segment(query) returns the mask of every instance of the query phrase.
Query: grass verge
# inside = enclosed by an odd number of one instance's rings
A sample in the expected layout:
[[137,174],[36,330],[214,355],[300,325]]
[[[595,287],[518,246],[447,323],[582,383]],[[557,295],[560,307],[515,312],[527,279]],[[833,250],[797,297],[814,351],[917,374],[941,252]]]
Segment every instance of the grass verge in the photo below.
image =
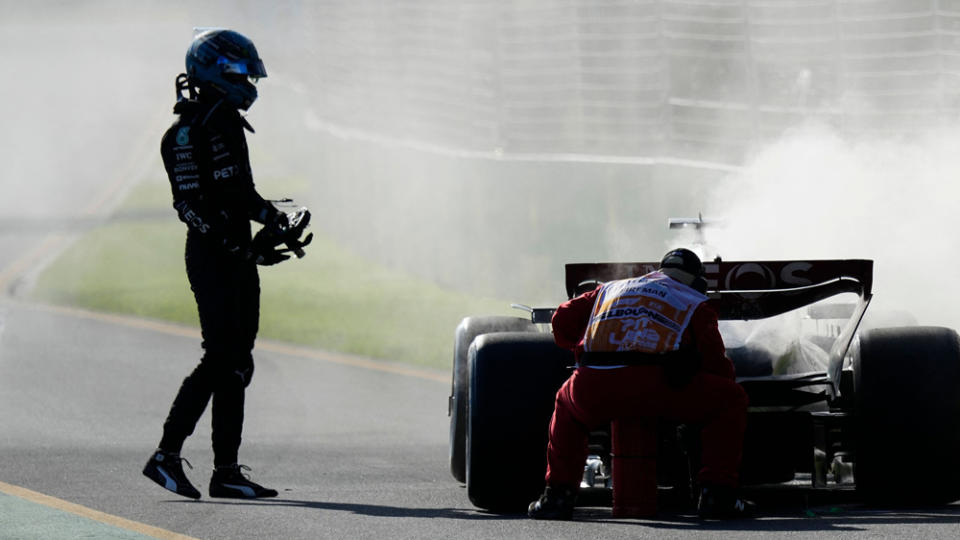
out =
[[[260,336],[297,344],[440,369],[450,367],[454,329],[463,316],[485,314],[516,314],[507,301],[478,297],[442,288],[414,276],[402,274],[354,255],[316,230],[315,238],[304,259],[288,261],[277,266],[261,268],[261,317]],[[185,227],[177,221],[172,209],[164,216],[166,192],[153,182],[137,187],[118,214],[129,218],[109,222],[86,233],[39,276],[30,297],[39,301],[197,325],[196,307],[185,274],[183,258]]]

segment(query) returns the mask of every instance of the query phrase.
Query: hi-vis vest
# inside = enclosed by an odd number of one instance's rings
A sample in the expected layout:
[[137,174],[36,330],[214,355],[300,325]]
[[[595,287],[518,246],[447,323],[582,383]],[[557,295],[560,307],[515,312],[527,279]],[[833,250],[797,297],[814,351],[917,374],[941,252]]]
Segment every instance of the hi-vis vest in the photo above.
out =
[[683,333],[690,321],[695,310],[707,297],[659,272],[653,272],[641,277],[605,283],[597,296],[584,338],[584,351],[589,352],[608,352],[635,351],[647,353],[660,353],[678,350]]

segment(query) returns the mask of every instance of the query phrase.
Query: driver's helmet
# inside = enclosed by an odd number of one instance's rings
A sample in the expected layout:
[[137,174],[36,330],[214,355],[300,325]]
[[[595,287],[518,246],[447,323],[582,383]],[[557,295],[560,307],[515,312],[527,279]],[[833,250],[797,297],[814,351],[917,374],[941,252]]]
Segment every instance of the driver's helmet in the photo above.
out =
[[208,29],[197,35],[192,42],[186,55],[186,72],[190,83],[198,88],[201,94],[212,91],[222,96],[228,104],[240,109],[247,110],[257,98],[257,91],[254,83],[259,79],[267,76],[264,66],[252,41],[238,32],[225,29]]

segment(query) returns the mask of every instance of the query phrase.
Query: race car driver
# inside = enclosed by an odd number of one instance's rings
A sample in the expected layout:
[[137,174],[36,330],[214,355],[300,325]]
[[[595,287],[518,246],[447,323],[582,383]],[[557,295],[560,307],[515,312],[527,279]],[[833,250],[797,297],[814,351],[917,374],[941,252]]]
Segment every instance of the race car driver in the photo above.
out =
[[659,270],[640,277],[610,282],[560,305],[551,319],[556,343],[575,352],[579,366],[557,392],[555,409],[549,428],[545,493],[528,507],[529,516],[536,519],[571,519],[586,459],[589,432],[618,419],[634,417],[663,418],[702,426],[702,467],[697,476],[702,487],[697,511],[703,519],[725,519],[749,516],[755,506],[736,495],[746,417],[747,395],[735,381],[733,363],[726,357],[715,310],[708,305],[701,261],[692,251],[677,248],[664,255]]
[[281,231],[288,226],[288,216],[258,194],[253,182],[244,130],[254,132],[239,111],[246,111],[258,97],[254,83],[267,75],[253,42],[237,32],[215,28],[196,35],[186,54],[186,73],[177,76],[177,101],[173,112],[179,116],[162,138],[161,153],[173,193],[173,206],[187,227],[185,258],[188,279],[198,307],[204,353],[197,367],[183,380],[163,426],[163,434],[158,447],[143,469],[143,474],[170,491],[189,498],[200,499],[200,494],[183,472],[180,450],[212,398],[212,443],[215,467],[209,485],[210,497],[248,498],[275,497],[278,492],[251,481],[238,461],[244,410],[245,388],[250,384],[254,369],[252,350],[258,329],[260,292],[257,265],[273,265],[290,257],[273,244],[259,241],[264,235],[251,236],[250,220],[264,224],[264,231]]

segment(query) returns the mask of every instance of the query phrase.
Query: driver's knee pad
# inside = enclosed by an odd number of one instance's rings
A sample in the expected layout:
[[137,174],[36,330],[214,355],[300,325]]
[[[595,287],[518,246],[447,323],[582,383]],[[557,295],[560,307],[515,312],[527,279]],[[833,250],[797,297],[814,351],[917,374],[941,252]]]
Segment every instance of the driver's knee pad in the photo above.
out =
[[206,364],[209,370],[215,373],[218,386],[236,387],[245,388],[250,384],[254,371],[253,358],[251,352],[221,351],[213,351],[207,350],[202,363]]
[[246,354],[233,356],[231,362],[224,363],[221,368],[221,380],[226,384],[238,386],[245,389],[251,382],[254,372],[254,365],[252,355]]

